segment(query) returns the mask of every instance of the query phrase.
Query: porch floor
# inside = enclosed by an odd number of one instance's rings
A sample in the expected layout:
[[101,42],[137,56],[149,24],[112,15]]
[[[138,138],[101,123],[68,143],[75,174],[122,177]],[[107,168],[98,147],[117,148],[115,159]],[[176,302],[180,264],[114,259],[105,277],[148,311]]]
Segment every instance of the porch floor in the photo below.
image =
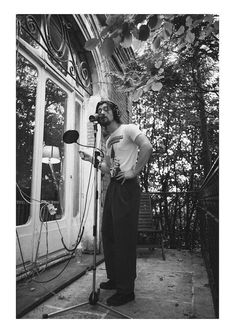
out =
[[[166,250],[166,261],[162,260],[160,248],[152,252],[147,249],[138,249],[137,272],[137,276],[135,290],[135,300],[124,305],[112,308],[134,319],[190,319],[194,318],[203,319],[215,319],[211,293],[207,274],[203,260],[200,253],[191,253],[188,251]],[[43,302],[39,300],[42,295],[33,302],[31,297],[31,310],[19,317],[26,319],[38,319],[42,318],[43,314],[48,314],[78,304],[87,302],[92,289],[93,271],[84,268],[88,266],[83,263],[76,263],[70,267],[77,265],[77,271],[83,271],[74,282],[71,283],[48,299]],[[122,317],[114,312],[99,305],[100,304],[93,305],[87,304],[56,315],[49,318],[64,319],[121,319]],[[18,284],[17,289],[17,297],[21,299],[21,305],[18,299],[18,314],[23,307],[23,302],[29,302],[29,295],[37,294],[37,288],[44,289],[44,294],[48,294],[49,286],[35,286]],[[100,282],[106,281],[105,265],[99,257],[101,264],[98,265],[96,271],[96,287],[99,287]],[[110,291],[100,290],[99,302],[106,305],[106,299],[114,293],[114,291]],[[71,268],[68,267],[66,274],[69,282],[70,272]],[[53,290],[53,284],[49,287]],[[55,279],[54,284],[58,283]],[[81,259],[84,261],[89,259]]]

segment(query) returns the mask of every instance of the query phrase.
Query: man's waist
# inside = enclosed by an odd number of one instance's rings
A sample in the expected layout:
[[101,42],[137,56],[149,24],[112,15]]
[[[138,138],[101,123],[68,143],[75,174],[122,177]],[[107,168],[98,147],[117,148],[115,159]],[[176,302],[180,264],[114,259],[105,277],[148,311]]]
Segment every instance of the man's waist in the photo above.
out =
[[[133,178],[125,179],[125,184],[127,182],[128,183],[133,182],[137,182],[138,181],[137,177],[135,177]],[[118,179],[115,177],[111,177],[111,182],[122,183],[123,181],[123,177],[122,179]]]

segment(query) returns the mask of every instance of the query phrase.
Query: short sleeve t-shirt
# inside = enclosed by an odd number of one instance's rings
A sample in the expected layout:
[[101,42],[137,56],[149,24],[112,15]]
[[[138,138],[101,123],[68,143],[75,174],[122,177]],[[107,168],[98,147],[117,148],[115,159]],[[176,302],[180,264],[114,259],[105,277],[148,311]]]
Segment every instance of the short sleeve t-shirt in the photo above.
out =
[[141,132],[137,126],[133,124],[122,124],[111,134],[106,143],[106,149],[107,161],[110,171],[111,177],[115,177],[119,171],[127,171],[135,167],[137,159],[138,153],[138,146],[134,142],[136,138]]

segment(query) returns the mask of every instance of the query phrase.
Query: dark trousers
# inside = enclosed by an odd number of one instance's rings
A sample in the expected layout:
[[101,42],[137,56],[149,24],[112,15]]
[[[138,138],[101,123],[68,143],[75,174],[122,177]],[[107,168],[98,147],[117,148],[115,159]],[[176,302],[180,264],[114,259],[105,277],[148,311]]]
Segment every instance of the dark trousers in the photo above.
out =
[[134,179],[126,180],[124,184],[111,179],[106,195],[103,213],[102,235],[105,263],[107,275],[107,278],[115,282],[119,293],[127,294],[134,291],[134,283],[136,276],[136,251],[137,235],[138,219],[140,195],[140,187],[135,177]]

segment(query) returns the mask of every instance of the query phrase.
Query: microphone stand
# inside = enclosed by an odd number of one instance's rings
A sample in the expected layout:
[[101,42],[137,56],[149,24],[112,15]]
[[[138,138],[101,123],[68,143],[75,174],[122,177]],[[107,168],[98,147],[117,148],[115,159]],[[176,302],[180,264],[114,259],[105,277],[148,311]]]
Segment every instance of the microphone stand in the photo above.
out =
[[[96,265],[97,243],[97,219],[98,197],[98,168],[99,162],[98,157],[100,154],[100,152],[96,150],[93,157],[94,159],[94,166],[95,170],[94,177],[94,191],[95,197],[94,212],[93,235],[93,246],[94,250],[93,255],[93,264],[92,268],[93,272],[92,291],[89,297],[88,302],[81,303],[61,310],[48,314],[43,314],[42,318],[47,319],[58,314],[86,305],[90,304],[90,305],[94,306],[98,305],[119,315],[120,315],[124,318],[128,319],[132,319],[132,318],[106,305],[100,302],[99,301],[99,297],[100,291],[99,287],[96,291]],[[98,121],[93,121],[94,129],[94,148],[97,144],[97,127]]]

